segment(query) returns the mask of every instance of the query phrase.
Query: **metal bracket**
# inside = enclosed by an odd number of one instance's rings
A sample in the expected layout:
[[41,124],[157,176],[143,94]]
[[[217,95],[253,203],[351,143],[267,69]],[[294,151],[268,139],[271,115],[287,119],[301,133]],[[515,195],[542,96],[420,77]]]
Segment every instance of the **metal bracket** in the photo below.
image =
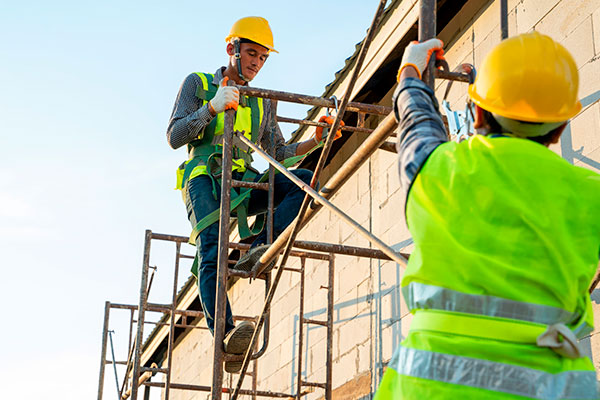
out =
[[[336,114],[337,116],[338,110],[338,100],[336,96],[335,95],[330,98],[334,101],[334,103]],[[329,132],[329,128],[324,128],[323,131],[322,136],[322,140],[324,140],[326,139]],[[329,109],[330,108],[326,108],[326,116],[330,116],[331,115]]]
[[[457,142],[463,141],[476,134],[473,126],[474,124],[474,113],[473,104],[469,101],[467,101],[464,111],[452,111],[449,103],[446,99],[448,95],[453,82],[451,79],[447,86],[442,103],[442,110],[447,118],[449,132],[451,139]],[[452,72],[460,72],[468,75],[469,79],[469,84],[473,83],[476,75],[476,71],[474,66],[470,64],[461,64]],[[447,62],[442,59],[444,68],[447,72],[449,70]]]
[[474,115],[471,102],[467,102],[464,111],[452,111],[449,102],[446,100],[442,100],[442,112],[447,116],[448,127],[452,140],[459,142],[467,139],[471,136],[475,135],[475,131],[473,127],[474,122],[473,115]]

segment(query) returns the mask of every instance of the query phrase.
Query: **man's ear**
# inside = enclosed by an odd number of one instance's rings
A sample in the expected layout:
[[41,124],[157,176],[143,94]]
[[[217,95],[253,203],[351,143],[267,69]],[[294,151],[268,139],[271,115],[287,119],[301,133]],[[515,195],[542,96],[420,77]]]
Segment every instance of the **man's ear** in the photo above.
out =
[[475,105],[475,119],[473,127],[476,129],[486,127],[486,123],[484,118],[483,109],[481,108],[477,105]]
[[568,121],[553,130],[553,133],[550,140],[549,139],[549,144],[555,144],[559,142],[561,136],[565,129],[568,124]]
[[235,49],[233,44],[232,43],[228,43],[226,49],[227,53],[229,56],[233,56],[235,53]]

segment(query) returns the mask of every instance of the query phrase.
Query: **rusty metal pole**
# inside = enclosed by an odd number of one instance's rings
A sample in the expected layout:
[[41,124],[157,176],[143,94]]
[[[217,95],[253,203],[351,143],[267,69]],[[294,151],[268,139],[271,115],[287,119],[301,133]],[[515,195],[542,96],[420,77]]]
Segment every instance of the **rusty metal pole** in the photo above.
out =
[[[322,187],[319,193],[326,198],[332,197],[339,189],[379,147],[393,131],[397,125],[393,113],[386,117],[358,148]],[[278,255],[287,242],[293,232],[294,228],[291,224],[284,231],[274,242],[272,246],[260,257],[261,269]],[[319,203],[315,208],[311,208],[307,211],[306,216],[301,223],[303,227],[317,212],[322,207]]]
[[[435,37],[436,33],[436,0],[419,0],[419,11],[418,34],[419,43]],[[422,79],[430,88],[434,89],[435,77],[435,57],[431,57],[428,66],[423,73]]]
[[114,347],[112,335],[114,332],[113,330],[109,330],[108,333],[109,333],[110,345],[111,349],[112,361],[115,379],[116,391],[116,392],[119,397],[119,384],[117,371],[116,364],[116,360],[114,352]]
[[[277,116],[277,121],[280,122],[290,123],[302,125],[319,127],[328,128],[331,126],[324,122],[317,122],[309,120],[303,120],[292,118]],[[343,131],[353,132],[370,133],[372,132],[372,129],[368,129],[363,127],[355,127],[346,125],[339,128]],[[364,113],[359,113],[359,115],[364,115]],[[390,111],[391,113],[391,107],[389,107]]]
[[171,379],[173,346],[174,346],[175,322],[175,315],[177,296],[177,290],[179,266],[181,251],[181,243],[176,241],[176,250],[174,272],[174,276],[172,292],[172,297],[169,326],[169,331],[167,363],[167,369],[165,387],[165,393],[164,400],[169,400]]
[[[333,123],[330,129],[330,132],[336,133],[341,123],[341,121],[349,103],[356,81],[371,43],[375,35],[375,31],[378,26],[384,11],[387,0],[380,0],[377,10],[364,40],[363,41],[347,87],[336,115]],[[321,154],[317,162],[311,182],[311,187],[315,188],[328,157],[335,138],[335,134],[331,134],[326,139]],[[303,220],[307,204],[303,204],[300,210],[298,221]],[[304,202],[307,203],[310,201],[306,196]],[[294,223],[295,227],[300,223]],[[285,252],[283,259],[286,259]]]
[[137,400],[138,384],[140,375],[143,334],[143,330],[144,324],[147,299],[147,285],[152,234],[151,230],[145,230],[145,242],[143,258],[143,263],[138,311],[137,334],[135,344],[135,352],[133,374],[132,378],[131,399],[133,400]]
[[[335,107],[335,101],[329,98],[299,94],[260,88],[245,86],[237,86],[241,94],[247,96],[273,99],[301,104],[333,108]],[[349,111],[360,112],[365,112],[370,114],[385,115],[389,114],[390,107],[386,106],[377,105],[353,102],[349,102],[346,109]]]
[[[273,226],[274,220],[274,191],[275,169],[273,165],[269,164],[269,168],[268,173],[269,176],[268,181],[269,186],[268,195],[267,227],[267,243],[270,244],[273,242],[274,236]],[[274,132],[275,131],[271,130],[271,141],[270,155],[275,158],[275,147]],[[277,110],[278,100],[271,100],[271,110],[274,116],[278,115],[277,114]]]
[[332,400],[332,369],[333,357],[332,353],[333,337],[333,323],[334,301],[334,291],[335,257],[333,253],[329,253],[328,290],[327,319],[327,349],[326,372],[326,377],[325,400]]
[[133,356],[135,349],[135,342],[132,342],[133,325],[135,320],[134,315],[135,311],[137,307],[130,309],[129,333],[128,352],[128,357],[127,357],[125,373],[124,378],[119,395],[120,396],[127,392],[128,388],[128,381],[127,377],[131,368],[131,364]]
[[102,337],[101,358],[99,377],[98,396],[97,400],[102,400],[103,394],[104,379],[105,373],[106,358],[107,342],[109,321],[110,309],[110,302],[106,300],[105,305],[104,320]]
[[507,38],[508,38],[508,13],[507,0],[500,0],[501,33],[501,39],[503,40]]
[[595,289],[600,281],[600,264],[599,262],[597,269],[594,279],[593,279],[589,289],[589,293],[591,294]]
[[221,204],[220,208],[218,257],[215,309],[214,324],[214,340],[213,375],[211,397],[212,400],[220,400],[222,395],[224,349],[223,348],[223,341],[225,336],[226,314],[226,307],[227,295],[226,290],[228,266],[229,247],[230,205],[231,200],[230,195],[231,191],[232,169],[232,151],[233,129],[235,114],[235,110],[231,109],[225,111],[223,142],[222,175],[221,184]]
[[304,314],[304,301],[305,279],[305,258],[301,258],[300,286],[300,301],[299,308],[298,341],[297,380],[297,387],[296,400],[300,400],[302,393],[302,360],[303,346]]
[[[238,138],[268,161],[271,165],[275,166],[278,170],[317,202],[334,213],[381,250],[393,260],[402,265],[406,265],[407,260],[380,239],[368,231],[348,215],[293,174],[271,157],[265,152],[241,134],[236,132]],[[288,244],[283,257],[282,266],[292,246]]]

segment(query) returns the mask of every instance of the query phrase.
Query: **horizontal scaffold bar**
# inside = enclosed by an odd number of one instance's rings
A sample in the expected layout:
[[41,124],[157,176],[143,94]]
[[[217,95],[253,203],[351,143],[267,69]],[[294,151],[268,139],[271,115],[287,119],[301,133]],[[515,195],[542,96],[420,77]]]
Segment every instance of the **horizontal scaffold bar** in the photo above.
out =
[[[335,108],[336,104],[335,99],[329,98],[299,94],[281,91],[244,86],[237,86],[241,94],[253,97],[260,97],[296,103],[331,108]],[[354,102],[349,102],[346,108],[347,111],[361,112],[378,115],[387,115],[392,111],[392,107]]]
[[[295,396],[293,394],[277,392],[268,391],[252,390],[248,390],[242,389],[239,394],[246,395],[254,395],[263,397],[286,398],[292,398]],[[170,388],[173,389],[211,392],[211,386],[196,385],[176,383],[171,383]],[[159,382],[144,382],[145,386],[164,388],[166,384]],[[232,393],[234,390],[227,388],[222,388],[222,393]]]

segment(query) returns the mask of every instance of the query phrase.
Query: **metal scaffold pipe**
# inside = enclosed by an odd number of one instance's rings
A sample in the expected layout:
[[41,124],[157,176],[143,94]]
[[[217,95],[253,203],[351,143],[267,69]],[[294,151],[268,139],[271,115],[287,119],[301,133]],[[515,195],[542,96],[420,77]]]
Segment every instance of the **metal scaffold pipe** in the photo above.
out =
[[298,186],[316,201],[323,206],[331,211],[347,223],[354,229],[382,251],[386,255],[399,264],[405,265],[407,260],[378,238],[372,234],[336,206],[330,202],[316,191],[293,174],[242,134],[236,131],[238,138],[260,155],[284,175]]
[[[351,176],[379,147],[392,132],[397,125],[393,113],[385,118],[371,134],[325,184],[319,193],[325,198],[329,198],[338,191],[341,187]],[[293,228],[291,224],[274,242],[272,246],[264,253],[259,262],[261,269],[271,261],[282,250],[291,234]],[[314,208],[308,209],[302,222],[302,228],[313,217],[321,206],[319,204]],[[406,266],[405,261],[400,264]]]
[[[436,36],[436,28],[437,0],[419,0],[419,12],[418,35],[419,42],[423,42]],[[428,66],[423,73],[422,79],[430,88],[434,89],[435,77],[435,57],[431,57]]]
[[[335,100],[328,98],[292,93],[261,88],[242,86],[237,86],[241,94],[246,96],[266,98],[302,104],[331,108],[335,108]],[[359,112],[364,112],[369,114],[386,115],[391,111],[391,107],[354,102],[349,102],[346,108],[348,111]]]

